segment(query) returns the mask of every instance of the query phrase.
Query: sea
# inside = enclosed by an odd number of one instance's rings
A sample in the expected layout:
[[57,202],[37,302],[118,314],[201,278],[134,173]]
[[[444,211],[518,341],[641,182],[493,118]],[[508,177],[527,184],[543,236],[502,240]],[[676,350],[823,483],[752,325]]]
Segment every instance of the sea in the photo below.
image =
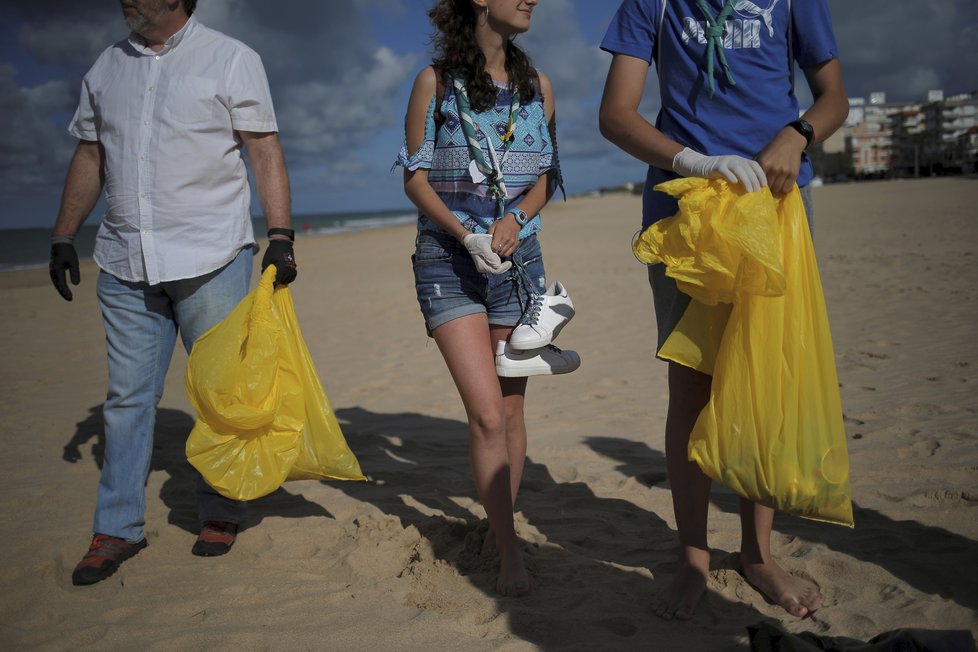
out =
[[[416,210],[404,208],[391,210],[339,213],[292,215],[292,223],[297,238],[319,236],[327,236],[341,233],[382,228],[413,223],[417,218]],[[0,229],[0,272],[47,266],[50,254],[50,228]],[[92,256],[98,224],[83,225],[76,236],[75,245],[79,258],[89,260]],[[256,237],[261,239],[267,229],[263,218],[252,218]]]

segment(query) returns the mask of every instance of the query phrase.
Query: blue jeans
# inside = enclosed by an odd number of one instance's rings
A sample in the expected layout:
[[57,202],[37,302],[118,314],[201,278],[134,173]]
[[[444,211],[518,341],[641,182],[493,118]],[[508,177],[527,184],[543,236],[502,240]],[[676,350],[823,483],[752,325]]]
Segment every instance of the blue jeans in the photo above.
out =
[[[97,295],[103,318],[108,357],[108,389],[103,411],[105,430],[105,450],[93,528],[94,532],[121,538],[133,543],[142,539],[145,519],[145,483],[150,469],[157,405],[162,396],[165,378],[178,332],[188,353],[197,338],[225,318],[248,292],[252,265],[252,248],[241,250],[231,263],[204,276],[152,285],[123,281],[102,270],[97,281]],[[238,523],[244,518],[246,503],[221,497],[197,474],[196,492],[199,520],[220,520]]]

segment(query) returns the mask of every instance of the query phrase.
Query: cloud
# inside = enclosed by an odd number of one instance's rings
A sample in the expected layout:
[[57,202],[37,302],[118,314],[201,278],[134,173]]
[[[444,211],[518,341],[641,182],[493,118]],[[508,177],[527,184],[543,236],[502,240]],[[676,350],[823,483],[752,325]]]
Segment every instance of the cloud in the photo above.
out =
[[937,0],[895,3],[891,0],[829,0],[848,92],[852,96],[866,96],[873,91],[886,91],[889,100],[925,100],[927,90],[942,88],[948,94],[978,90],[978,4],[973,0]]
[[76,99],[73,90],[66,81],[50,81],[25,89],[16,83],[16,70],[9,64],[0,64],[0,110],[10,128],[0,131],[0,194],[51,192],[59,185],[74,148],[75,141],[66,132],[64,126],[48,119],[50,115],[73,110]]

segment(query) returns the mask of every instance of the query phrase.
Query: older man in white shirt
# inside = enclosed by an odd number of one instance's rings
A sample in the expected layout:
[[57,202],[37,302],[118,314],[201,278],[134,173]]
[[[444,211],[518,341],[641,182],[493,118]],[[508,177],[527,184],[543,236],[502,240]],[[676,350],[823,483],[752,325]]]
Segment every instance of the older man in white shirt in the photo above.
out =
[[[72,573],[75,585],[93,584],[112,575],[121,563],[146,546],[144,534],[145,483],[150,467],[156,411],[178,332],[188,352],[197,338],[225,317],[247,293],[256,244],[250,217],[250,190],[241,148],[247,149],[267,223],[269,242],[261,267],[276,264],[278,284],[287,284],[296,277],[290,222],[290,191],[268,84],[259,56],[244,44],[199,24],[192,15],[197,0],[121,0],[131,35],[104,51],[83,79],[80,102],[69,131],[80,140],[70,165],[52,241],[51,278],[65,300],[73,299],[65,275],[77,286],[81,278],[72,239],[105,188],[108,209],[98,232],[94,257],[100,269],[97,292],[106,334],[109,374],[107,398],[103,408],[106,444],[90,549]],[[198,477],[196,490],[201,531],[192,553],[205,556],[222,555],[232,547],[246,504],[222,497]]]

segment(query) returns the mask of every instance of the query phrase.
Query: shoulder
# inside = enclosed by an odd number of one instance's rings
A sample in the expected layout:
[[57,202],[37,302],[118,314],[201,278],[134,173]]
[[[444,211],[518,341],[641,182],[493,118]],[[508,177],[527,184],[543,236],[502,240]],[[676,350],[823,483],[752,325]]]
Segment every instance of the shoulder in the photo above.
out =
[[415,86],[435,88],[437,81],[437,73],[432,65],[429,65],[420,70],[416,77],[415,82]]
[[426,98],[431,98],[435,93],[438,81],[437,74],[433,66],[429,65],[422,69],[416,76],[412,90],[412,95],[417,97],[422,96]]
[[97,79],[104,75],[113,75],[109,71],[117,61],[128,58],[128,52],[133,48],[127,37],[108,47],[100,53],[83,78],[90,83],[93,79]]
[[231,59],[255,59],[260,60],[260,55],[248,45],[239,40],[201,24],[197,23],[193,37],[199,47],[205,48]]
[[634,21],[651,24],[652,27],[657,27],[660,16],[665,7],[667,0],[624,0],[621,4],[618,11],[619,17]]

